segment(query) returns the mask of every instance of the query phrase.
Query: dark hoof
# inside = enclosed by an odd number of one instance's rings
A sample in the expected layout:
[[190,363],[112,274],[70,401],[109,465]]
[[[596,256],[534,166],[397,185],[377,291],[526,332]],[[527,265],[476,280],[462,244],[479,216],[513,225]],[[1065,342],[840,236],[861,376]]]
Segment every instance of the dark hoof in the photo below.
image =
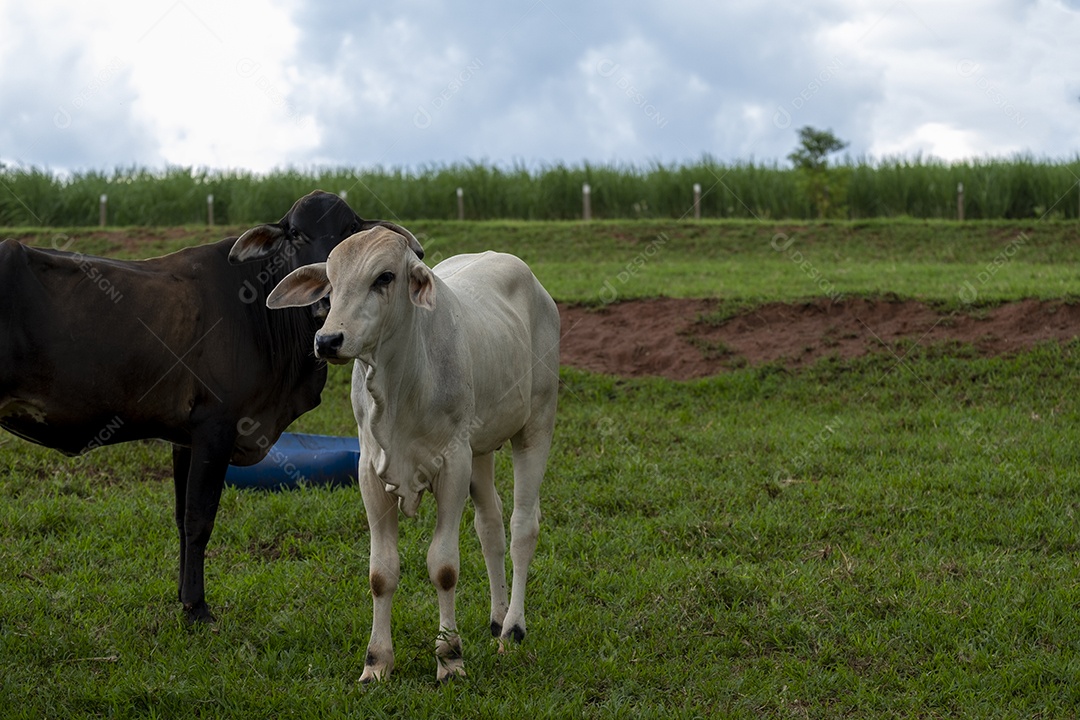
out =
[[510,631],[509,635],[515,642],[519,643],[523,642],[526,634],[524,629],[522,627],[515,625]]
[[184,616],[186,621],[189,625],[202,624],[210,624],[216,622],[216,619],[209,610],[209,607],[204,601],[190,606],[184,605]]
[[502,628],[501,623],[494,621],[490,622],[490,630],[492,637],[497,638],[501,636]]

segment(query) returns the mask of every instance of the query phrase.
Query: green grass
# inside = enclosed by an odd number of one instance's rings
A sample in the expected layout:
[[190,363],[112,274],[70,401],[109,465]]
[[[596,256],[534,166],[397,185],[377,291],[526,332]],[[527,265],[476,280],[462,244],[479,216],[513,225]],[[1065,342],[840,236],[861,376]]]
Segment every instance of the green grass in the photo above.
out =
[[[989,304],[1028,297],[1061,298],[1080,294],[1074,267],[1080,260],[1080,228],[1073,222],[1047,221],[957,223],[946,221],[882,221],[791,223],[746,221],[656,222],[495,222],[419,221],[407,223],[424,245],[430,265],[454,253],[499,248],[522,256],[557,300],[598,305],[616,299],[659,296],[700,297],[756,302],[823,296],[893,294],[947,304]],[[18,237],[46,247],[60,247],[86,254],[105,254],[121,257],[144,257],[242,232],[246,225],[216,229],[188,228],[183,232],[136,228],[92,230],[76,228],[0,230],[0,237]]]
[[[435,505],[427,500],[417,521],[402,523],[404,578],[394,606],[398,667],[390,683],[365,692],[358,687],[370,617],[366,586],[366,525],[357,491],[312,489],[276,494],[226,490],[208,563],[208,586],[220,619],[216,629],[185,629],[172,594],[175,553],[164,447],[149,443],[102,450],[83,460],[67,461],[10,439],[0,450],[5,472],[0,476],[2,691],[4,717],[181,715],[306,717],[405,715],[684,716],[1004,716],[1068,716],[1080,701],[1080,629],[1073,620],[1080,593],[1075,434],[1080,404],[1070,387],[1080,343],[1006,359],[964,360],[917,353],[902,364],[888,356],[851,363],[823,363],[797,375],[767,366],[698,382],[626,381],[565,370],[556,444],[543,497],[544,527],[530,585],[528,639],[508,656],[498,656],[486,632],[487,602],[482,557],[466,516],[459,607],[469,678],[447,689],[435,688],[432,649],[438,611],[423,562]],[[325,405],[299,422],[297,428],[350,433],[344,371],[336,369]],[[504,498],[509,499],[506,453],[498,461]],[[159,465],[148,479],[139,464]]]
[[[424,562],[435,506],[426,498],[417,521],[402,522],[403,581],[394,602],[397,667],[390,682],[364,691],[357,685],[370,626],[366,523],[358,491],[311,488],[287,494],[226,490],[207,564],[209,598],[220,619],[215,628],[185,628],[175,596],[176,546],[167,450],[162,443],[131,443],[70,460],[5,435],[0,442],[0,716],[7,717],[683,717],[1071,717],[1080,703],[1078,464],[1080,397],[1074,390],[1080,340],[1001,358],[976,358],[963,347],[909,345],[902,359],[888,352],[854,361],[825,360],[798,372],[767,364],[693,382],[625,380],[564,369],[555,446],[542,496],[544,518],[528,599],[529,635],[522,646],[500,657],[486,631],[488,603],[482,557],[466,512],[458,611],[469,677],[446,688],[434,684],[437,607]],[[954,280],[991,262],[1021,229],[1032,237],[980,290],[1000,299],[1022,291],[1019,262],[1043,274],[1076,261],[1075,230],[1063,225],[978,225],[983,232],[942,222],[791,227],[747,225],[673,226],[669,245],[638,276],[664,278],[669,294],[691,294],[693,269],[710,276],[733,263],[735,296],[777,299],[790,292],[761,280],[779,252],[768,246],[776,231],[795,236],[815,264],[838,254],[867,277],[864,264],[901,267],[880,288],[906,281],[917,295],[948,300]],[[452,253],[488,243],[520,250],[563,298],[590,299],[562,277],[570,267],[629,262],[666,225],[551,225],[430,223],[423,225],[429,251]],[[351,434],[347,368],[333,368],[322,406],[297,421],[295,430]],[[509,514],[509,453],[501,452],[496,472]],[[1060,297],[1076,296],[1080,282],[1061,275]],[[692,252],[693,263],[671,259]]]
[[[531,168],[518,164],[508,167],[475,162],[415,168],[337,168],[281,169],[265,174],[177,167],[154,170],[139,167],[84,171],[63,178],[41,168],[0,167],[0,225],[89,226],[99,223],[99,196],[108,195],[108,221],[118,225],[177,225],[207,221],[207,196],[213,194],[216,222],[241,223],[280,217],[293,200],[315,187],[348,194],[350,201],[373,217],[416,219],[448,219],[458,217],[456,189],[463,188],[465,217],[472,220],[512,219],[565,220],[582,217],[582,185],[590,184],[593,217],[611,219],[692,218],[693,185],[701,186],[700,211],[704,218],[803,219],[818,217],[801,174],[775,163],[723,163],[707,155],[697,161],[675,165],[557,164]],[[1076,219],[1080,159],[1040,159],[1021,155],[946,163],[929,158],[875,160],[846,158],[831,169],[830,218],[907,217],[949,219],[957,217],[957,185],[964,183],[966,219]]]

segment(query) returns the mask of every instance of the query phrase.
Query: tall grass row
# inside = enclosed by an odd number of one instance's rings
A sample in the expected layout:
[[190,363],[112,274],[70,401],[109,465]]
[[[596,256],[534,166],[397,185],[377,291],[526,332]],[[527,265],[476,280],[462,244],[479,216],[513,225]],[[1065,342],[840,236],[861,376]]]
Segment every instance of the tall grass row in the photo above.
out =
[[[40,168],[0,167],[0,226],[86,226],[99,224],[99,196],[107,195],[107,225],[196,225],[208,221],[207,195],[214,197],[214,219],[217,224],[240,224],[277,218],[297,198],[315,188],[344,194],[363,216],[402,219],[455,219],[458,215],[457,188],[462,188],[465,219],[574,220],[582,217],[582,185],[590,185],[592,217],[603,219],[662,218],[681,219],[694,217],[693,186],[701,185],[700,215],[705,218],[815,219],[822,214],[799,171],[772,163],[724,163],[707,156],[696,162],[676,165],[554,164],[535,169],[479,163],[425,166],[418,168],[291,168],[260,174],[244,171],[171,167],[161,170],[133,167],[59,174]],[[876,161],[848,158],[828,169],[828,217],[858,219],[876,217],[957,218],[957,186],[964,184],[964,219],[1074,219],[1080,216],[1080,156],[1064,162],[1020,156],[1010,159],[984,159],[950,163],[918,157]]]

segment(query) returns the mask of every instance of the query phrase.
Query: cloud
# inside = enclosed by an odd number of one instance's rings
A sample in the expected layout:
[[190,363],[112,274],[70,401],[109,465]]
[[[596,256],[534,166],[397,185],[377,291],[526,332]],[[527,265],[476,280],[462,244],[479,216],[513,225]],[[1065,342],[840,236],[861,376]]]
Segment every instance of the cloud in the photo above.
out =
[[0,49],[0,63],[8,70],[0,75],[0,95],[5,112],[0,128],[0,156],[4,161],[30,165],[42,165],[61,170],[70,169],[72,158],[81,158],[89,165],[108,167],[142,158],[156,159],[153,139],[148,129],[132,117],[131,110],[138,96],[131,83],[131,67],[117,56],[108,56],[82,44],[49,43],[39,29],[61,26],[66,21],[55,12],[40,6],[6,6],[5,27],[28,27],[31,32],[8,32]]
[[[772,9],[749,5],[727,12],[696,2],[625,5],[612,2],[589,4],[554,2],[486,3],[455,11],[426,3],[408,3],[341,16],[300,12],[293,16],[301,33],[300,74],[317,78],[297,104],[317,106],[324,143],[320,160],[349,157],[354,162],[411,163],[469,158],[628,161],[694,159],[707,152],[730,156],[758,146],[764,154],[791,146],[792,130],[771,126],[771,109],[794,98],[814,76],[791,78],[790,69],[825,68],[831,59],[812,49],[816,16],[796,9],[778,22]],[[771,108],[767,118],[743,112],[749,103]],[[799,60],[803,52],[814,56],[810,64]]]
[[134,79],[143,101],[137,116],[153,129],[163,156],[175,164],[249,168],[263,170],[300,159],[319,144],[314,115],[291,99],[299,78],[293,64],[298,34],[285,9],[247,0],[224,4],[181,1],[159,7],[136,23],[126,46],[136,70]]
[[19,68],[0,76],[0,94],[5,108],[15,109],[0,123],[0,150],[7,159],[65,169],[163,164],[264,169],[300,158],[318,144],[313,119],[288,100],[295,80],[288,63],[295,32],[285,11],[273,11],[248,0],[224,5],[182,1],[136,5],[106,15],[86,4],[59,9],[47,4],[6,4],[0,10],[5,27],[17,27],[0,50],[4,68]]
[[[867,111],[865,137],[859,142],[860,150],[873,156],[922,153],[948,159],[1007,155],[1024,151],[1061,156],[1075,154],[1080,136],[1075,128],[1080,105],[1058,88],[1047,87],[1064,81],[1061,69],[1080,63],[1080,48],[1061,42],[1045,30],[1048,25],[1057,25],[1060,38],[1080,30],[1080,14],[1066,11],[1053,3],[1001,2],[990,12],[957,5],[897,2],[884,12],[877,8],[860,8],[855,22],[833,28],[828,38],[853,65],[872,69],[879,79],[880,97]],[[1061,138],[1060,147],[1055,149],[1051,136]]]
[[415,166],[476,160],[533,165],[588,161],[635,163],[692,161],[707,153],[725,161],[784,161],[804,124],[828,129],[849,142],[852,156],[897,153],[1002,155],[1022,151],[1068,158],[1080,147],[1080,82],[1071,75],[1080,62],[1080,47],[1066,39],[1080,34],[1080,14],[1072,0],[1007,0],[974,9],[925,1],[820,0],[812,3],[714,3],[695,0],[578,3],[567,0],[485,0],[464,6],[431,0],[408,0],[390,5],[345,4],[326,1],[178,0],[120,5],[107,14],[80,4],[61,9],[0,0],[0,22],[18,30],[1,36],[0,157],[59,168],[173,164],[265,170],[280,166]]

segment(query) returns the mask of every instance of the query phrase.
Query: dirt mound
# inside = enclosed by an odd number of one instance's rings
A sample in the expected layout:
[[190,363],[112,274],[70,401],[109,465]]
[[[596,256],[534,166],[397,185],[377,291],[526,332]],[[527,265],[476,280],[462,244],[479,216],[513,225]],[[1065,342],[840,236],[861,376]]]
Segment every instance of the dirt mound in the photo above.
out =
[[954,342],[970,345],[983,355],[998,355],[1024,350],[1044,341],[1066,341],[1080,335],[1080,306],[1056,301],[1026,300],[993,308],[941,311],[919,301],[855,298],[834,302],[824,299],[794,304],[770,303],[725,319],[718,319],[718,301],[662,298],[615,303],[596,308],[559,305],[562,318],[562,363],[568,366],[627,377],[660,376],[681,380],[720,374],[737,367],[776,361],[795,368],[829,356],[852,358],[875,352],[905,352],[904,348]]

